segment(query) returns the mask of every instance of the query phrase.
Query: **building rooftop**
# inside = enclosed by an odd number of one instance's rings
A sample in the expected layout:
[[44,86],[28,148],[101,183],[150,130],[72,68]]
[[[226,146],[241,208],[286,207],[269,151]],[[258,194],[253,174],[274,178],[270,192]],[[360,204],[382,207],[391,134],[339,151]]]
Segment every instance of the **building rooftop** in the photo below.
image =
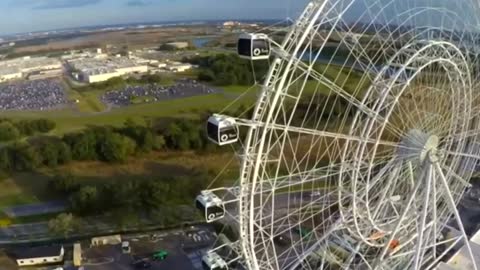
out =
[[25,259],[36,258],[49,257],[60,256],[62,253],[63,246],[48,246],[46,247],[22,248],[13,251],[12,254],[16,259]]
[[[437,266],[435,270],[458,270],[473,269],[472,264],[475,263],[478,266],[480,266],[480,229],[472,236],[469,242],[474,258],[474,262],[473,263],[471,259],[466,245],[463,245],[446,263],[442,263]],[[458,230],[455,234],[459,234]]]
[[0,76],[2,76],[21,73],[25,73],[55,68],[56,69],[61,68],[61,62],[57,59],[53,58],[41,57],[33,57],[35,58],[27,57],[23,57],[25,58],[20,58],[2,61],[0,61]]
[[109,58],[100,58],[102,59],[94,58],[89,58],[77,59],[69,61],[69,64],[76,69],[87,75],[94,75],[112,73],[116,72],[118,69],[135,67],[145,65],[145,63],[139,62],[134,59],[130,59],[126,57],[111,57]]

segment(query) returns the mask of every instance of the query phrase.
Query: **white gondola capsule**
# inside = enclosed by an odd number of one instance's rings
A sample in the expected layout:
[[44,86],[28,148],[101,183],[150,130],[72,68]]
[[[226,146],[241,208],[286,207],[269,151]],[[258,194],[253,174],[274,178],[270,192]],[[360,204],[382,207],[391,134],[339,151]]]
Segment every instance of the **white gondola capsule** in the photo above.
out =
[[242,34],[239,38],[237,46],[238,52],[239,57],[242,58],[252,60],[264,60],[269,59],[271,52],[271,46],[269,38],[266,34]]
[[204,269],[205,270],[226,270],[228,269],[228,265],[218,254],[213,252],[209,252],[204,256],[202,258],[202,265]]
[[239,138],[238,133],[238,128],[235,122],[235,119],[229,117],[214,115],[209,118],[207,124],[207,135],[209,139],[216,144],[221,146],[237,142]]
[[196,201],[196,206],[203,214],[204,212],[206,222],[209,223],[222,219],[225,215],[224,203],[220,198],[213,193],[209,191],[202,191],[200,195],[197,196]]

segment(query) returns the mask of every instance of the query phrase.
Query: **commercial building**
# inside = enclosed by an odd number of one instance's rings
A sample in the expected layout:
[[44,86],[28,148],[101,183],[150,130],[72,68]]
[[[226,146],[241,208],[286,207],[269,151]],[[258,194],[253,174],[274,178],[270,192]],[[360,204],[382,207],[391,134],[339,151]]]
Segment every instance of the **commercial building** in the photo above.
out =
[[112,78],[135,73],[148,73],[148,63],[125,57],[110,57],[102,59],[92,58],[85,58],[68,61],[70,68],[79,74],[78,78],[83,81],[90,83],[102,82]]
[[112,245],[118,245],[122,243],[122,240],[120,235],[110,235],[112,236],[95,237],[91,239],[91,246],[95,246]]
[[170,62],[166,65],[165,69],[166,69],[173,72],[184,72],[191,69],[193,67],[191,64],[187,63],[174,62]]
[[62,65],[58,59],[45,57],[26,57],[3,61],[0,61],[0,82],[3,82],[11,80],[18,79],[25,77],[32,73],[38,73],[48,71],[58,71],[61,75]]
[[64,71],[60,69],[56,69],[54,70],[48,70],[31,73],[32,74],[28,75],[28,80],[39,80],[51,78],[58,77],[62,76],[63,72]]
[[49,247],[41,247],[25,249],[20,249],[14,252],[15,259],[19,267],[20,266],[36,266],[52,264],[57,264],[63,262],[64,256],[64,250],[63,246],[51,246]]
[[187,42],[169,42],[171,43],[167,43],[164,45],[173,49],[184,49],[189,47],[189,43]]
[[11,80],[18,79],[22,78],[22,72],[14,68],[3,68],[5,69],[0,69],[0,83],[3,82]]

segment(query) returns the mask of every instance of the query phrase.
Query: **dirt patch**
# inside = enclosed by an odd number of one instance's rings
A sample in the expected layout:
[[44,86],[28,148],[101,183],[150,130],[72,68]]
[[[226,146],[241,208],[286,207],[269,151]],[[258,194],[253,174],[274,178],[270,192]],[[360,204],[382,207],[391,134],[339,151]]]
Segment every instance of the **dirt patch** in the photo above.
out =
[[96,47],[103,47],[107,45],[126,45],[130,46],[154,44],[158,46],[162,43],[172,40],[184,39],[187,40],[196,35],[201,35],[207,32],[205,26],[199,27],[193,26],[191,27],[174,27],[154,29],[149,29],[132,31],[130,30],[121,31],[99,32],[88,35],[84,35],[65,40],[54,40],[47,42],[47,44],[20,47],[15,49],[15,53],[20,53],[44,51],[55,51],[70,50],[73,48]]

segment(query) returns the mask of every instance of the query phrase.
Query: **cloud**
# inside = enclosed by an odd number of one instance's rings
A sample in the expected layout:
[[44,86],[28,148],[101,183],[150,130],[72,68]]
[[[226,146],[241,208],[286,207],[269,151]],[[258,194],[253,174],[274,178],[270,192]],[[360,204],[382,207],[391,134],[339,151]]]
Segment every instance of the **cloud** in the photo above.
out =
[[127,6],[147,6],[153,4],[152,1],[146,0],[131,0],[127,2]]
[[91,5],[95,5],[103,0],[16,0],[15,3],[16,6],[23,6],[30,7],[33,9],[53,9],[74,8],[81,7]]

